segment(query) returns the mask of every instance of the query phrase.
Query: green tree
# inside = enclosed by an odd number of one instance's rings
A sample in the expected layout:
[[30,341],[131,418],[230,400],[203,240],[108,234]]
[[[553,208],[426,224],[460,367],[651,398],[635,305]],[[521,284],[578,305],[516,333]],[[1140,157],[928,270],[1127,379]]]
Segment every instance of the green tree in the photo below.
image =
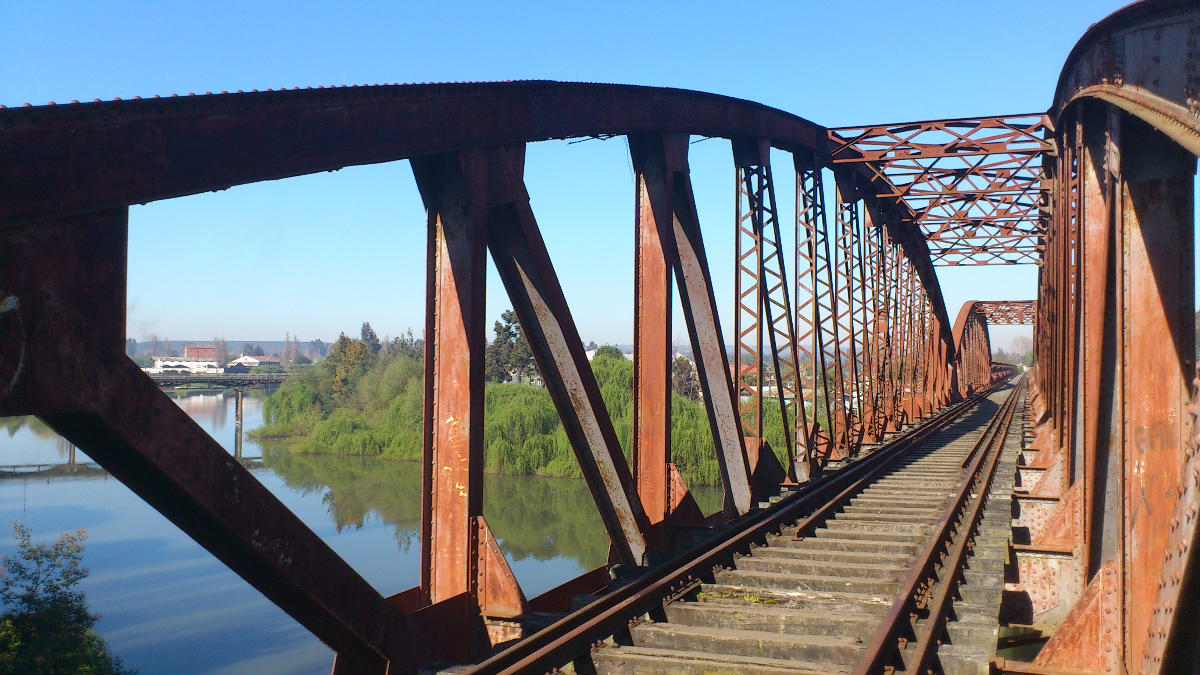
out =
[[600,357],[609,357],[619,359],[624,359],[624,355],[618,347],[611,345],[605,345],[596,349],[592,359]]
[[506,382],[511,380],[514,373],[523,380],[537,376],[537,368],[529,346],[524,336],[515,311],[510,309],[502,313],[500,319],[494,323],[494,340],[485,348],[485,379],[494,382]]
[[378,354],[381,349],[381,343],[376,333],[371,326],[369,322],[364,322],[361,327],[360,332],[360,337],[362,341],[368,348],[373,356]]
[[334,394],[341,398],[347,398],[352,391],[354,383],[366,369],[371,359],[370,348],[361,340],[355,340],[342,333],[329,351],[325,363],[332,376],[332,389]]
[[0,586],[0,599],[4,604],[4,612],[0,617],[0,673],[127,673],[119,659],[111,654],[105,642],[93,629],[99,616],[88,612],[84,594],[75,588],[89,573],[82,565],[82,554],[86,531],[81,528],[73,533],[63,533],[53,545],[33,545],[31,531],[17,520],[13,524],[18,550],[17,554],[3,557],[4,574]]
[[328,347],[321,339],[315,339],[308,343],[309,354],[314,359],[326,357]]
[[392,339],[384,347],[384,353],[388,355],[400,355],[422,360],[424,356],[423,346],[423,339],[415,338],[411,328],[405,334]]
[[675,393],[689,400],[694,401],[700,400],[701,389],[695,367],[686,357],[678,356],[672,364],[672,388]]

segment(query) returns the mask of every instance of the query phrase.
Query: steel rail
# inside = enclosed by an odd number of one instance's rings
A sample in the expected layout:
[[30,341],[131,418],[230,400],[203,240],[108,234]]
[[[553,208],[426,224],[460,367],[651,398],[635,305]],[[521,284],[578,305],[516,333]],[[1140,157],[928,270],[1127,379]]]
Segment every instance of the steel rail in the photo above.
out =
[[[897,658],[907,658],[906,673],[916,675],[928,658],[935,638],[939,634],[949,608],[950,595],[957,587],[957,579],[962,569],[968,544],[977,525],[991,480],[1010,426],[1020,394],[1026,383],[1022,378],[1015,386],[967,455],[970,465],[954,499],[944,511],[936,534],[930,539],[854,672],[858,675],[893,672]],[[911,628],[910,620],[922,608],[928,611],[911,652],[904,647],[902,633]],[[936,592],[930,593],[938,578],[942,580]]]
[[877,467],[887,467],[934,434],[940,431],[972,409],[986,396],[1002,384],[944,408],[926,423],[908,430],[867,456],[845,467],[818,484],[805,485],[798,493],[756,513],[752,512],[731,530],[715,536],[523,640],[464,671],[469,674],[546,672],[580,656],[594,643],[626,629],[633,618],[662,607],[664,599],[678,597],[700,583],[715,570],[728,564],[735,554],[749,551],[767,532],[778,531],[782,524],[804,518],[808,510],[842,498],[852,485],[864,486],[864,475],[875,475]]
[[[1003,418],[991,441],[992,446],[987,455],[986,464],[982,469],[974,491],[976,496],[956,531],[956,541],[940,571],[942,581],[932,599],[927,605],[927,615],[905,670],[906,675],[917,675],[922,672],[935,646],[935,640],[940,636],[952,605],[952,595],[957,588],[966,558],[967,548],[978,525],[995,469],[1003,450],[1023,382],[1010,395],[1010,404],[998,416]],[[950,574],[943,574],[947,569],[951,570]]]

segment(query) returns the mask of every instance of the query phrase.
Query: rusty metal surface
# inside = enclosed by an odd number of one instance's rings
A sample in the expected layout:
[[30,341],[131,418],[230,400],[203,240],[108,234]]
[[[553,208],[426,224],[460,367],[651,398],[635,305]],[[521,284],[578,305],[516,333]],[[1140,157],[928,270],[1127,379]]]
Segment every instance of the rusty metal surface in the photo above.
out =
[[[737,179],[735,300],[735,336],[734,373],[741,402],[742,423],[747,437],[762,438],[764,394],[770,393],[780,411],[783,429],[790,431],[783,436],[788,478],[795,481],[799,470],[807,480],[807,459],[796,464],[797,435],[802,453],[807,435],[791,431],[806,428],[797,417],[797,401],[804,401],[797,373],[798,356],[795,342],[791,302],[769,154],[770,144],[764,139],[735,139],[733,145]],[[791,420],[802,426],[793,427]],[[768,391],[769,382],[774,390]]]
[[1200,510],[1200,426],[1197,422],[1197,393],[1200,386],[1200,369],[1193,380],[1192,400],[1189,410],[1191,418],[1191,435],[1184,448],[1183,487],[1178,493],[1173,514],[1168,524],[1169,530],[1163,567],[1160,577],[1142,665],[1144,669],[1171,672],[1186,670],[1200,660],[1200,648],[1194,640],[1196,621],[1194,609],[1188,606],[1186,599],[1195,597],[1197,586],[1197,552],[1192,545],[1197,535],[1197,515]]
[[[734,141],[735,183],[734,319],[734,346],[732,374],[738,405],[738,414],[748,448],[757,460],[757,450],[763,442],[763,412],[762,407],[765,369],[764,364],[763,298],[764,290],[760,281],[760,271],[764,269],[764,239],[762,229],[762,203],[755,203],[755,197],[760,197],[753,183],[762,183],[762,174],[757,171],[762,161],[757,143],[752,139]],[[749,468],[753,472],[756,461],[752,461]]]
[[[632,449],[633,469],[639,495],[649,523],[653,525],[666,519],[671,513],[670,478],[671,381],[672,371],[672,273],[676,263],[667,256],[673,248],[672,210],[667,186],[670,179],[660,148],[656,155],[650,147],[657,138],[653,136],[631,136],[628,141],[635,174],[635,227],[633,435]],[[651,191],[665,196],[653,201],[650,196]]]
[[427,296],[424,395],[424,430],[421,553],[422,588],[427,605],[467,592],[477,595],[476,574],[480,556],[475,518],[482,514],[483,492],[483,392],[485,323],[486,223],[479,203],[479,175],[471,159],[445,155],[412,163],[427,212]]
[[[472,548],[478,557],[475,573],[474,585],[478,598],[479,613],[490,619],[495,618],[510,619],[524,616],[527,609],[527,601],[509,565],[487,523],[482,514],[474,517],[474,540]],[[492,646],[505,640],[492,639]]]
[[[596,135],[644,132],[675,132],[727,138],[746,135],[770,139],[779,149],[824,149],[824,128],[791,114],[749,101],[687,90],[626,85],[527,81],[456,84],[386,85],[252,92],[0,109],[0,225],[192,194],[253,182],[490,145]],[[63,168],[64,157],[71,157],[70,169]]]
[[1193,154],[1200,154],[1200,7],[1190,0],[1146,0],[1133,3],[1093,24],[1071,50],[1059,77],[1051,112],[1061,118],[1070,104],[1083,98],[1102,101],[1140,118],[1164,133]]
[[538,366],[609,535],[616,560],[636,565],[643,563],[649,527],[631,475],[551,261],[530,206],[523,179],[525,145],[503,146],[480,151],[481,172],[488,185],[480,206],[486,208],[488,246]]
[[[826,129],[801,118],[749,101],[684,90],[620,85],[533,81],[458,84],[394,85],[271,91],[0,109],[0,225],[186,195],[257,181],[498,144],[573,137],[655,132],[766,139],[773,147],[826,158]],[[872,207],[892,215],[882,220],[917,268],[942,323],[948,324],[924,235],[899,217],[908,210],[897,198],[872,198]],[[892,189],[860,167],[853,167],[876,192]]]
[[962,306],[954,326],[957,366],[958,387],[963,396],[989,385],[992,381],[990,336],[987,327],[987,316],[980,308],[979,301],[970,301]]
[[470,601],[452,606],[467,614],[445,618],[465,628],[460,633],[463,656],[483,653],[507,633],[489,622],[485,632],[464,630],[479,616],[510,618],[522,615],[525,609],[525,597],[483,518],[483,398],[488,190],[486,157],[468,152],[414,160],[413,169],[427,212],[427,318],[425,347],[424,440],[422,467],[421,569],[420,606],[436,605],[466,593]]
[[1066,627],[1053,635],[1034,660],[1034,666],[1049,668],[1066,667],[1097,673],[1116,673],[1124,671],[1124,655],[1125,645],[1120,618],[1122,607],[1117,561],[1113,560],[1103,566],[1096,576],[1096,580],[1070,611],[1070,615],[1063,622]]
[[832,424],[832,403],[836,395],[832,388],[832,378],[828,377],[829,368],[835,366],[834,360],[827,357],[836,342],[833,336],[833,323],[824,318],[833,315],[834,302],[832,272],[830,265],[822,172],[815,156],[796,154],[793,159],[796,167],[795,282],[796,312],[794,326],[799,356],[811,372],[811,426],[808,418],[797,417],[797,436],[808,437],[809,457],[809,471],[816,464],[824,461],[831,452]]
[[1045,412],[1035,432],[1039,451],[1034,463],[1047,468],[1035,491],[1063,498],[1041,540],[1070,548],[1078,571],[1061,586],[1066,598],[1081,597],[1045,650],[1045,661],[1064,666],[1084,665],[1107,672],[1167,672],[1193,670],[1199,662],[1194,646],[1195,612],[1176,614],[1193,579],[1189,569],[1196,533],[1191,523],[1196,477],[1188,473],[1195,446],[1194,394],[1193,179],[1200,138],[1197,122],[1200,62],[1200,7],[1193,2],[1149,1],[1131,5],[1092,26],[1071,52],[1061,74],[1053,108],[1058,159],[1047,166],[1051,181],[1045,256],[1039,286],[1035,348],[1040,405]]
[[1036,263],[1040,257],[1042,168],[1043,156],[1053,150],[1048,117],[1039,113],[850,127],[830,129],[832,162],[836,165],[862,165],[892,188],[874,194],[877,198],[902,200],[911,214],[904,217],[925,233],[934,265],[1010,264]]
[[[1035,324],[1030,463],[1023,471],[1017,526],[1055,559],[1039,567],[1018,555],[1022,587],[1042,615],[1064,620],[1051,654],[1056,665],[1130,671],[1186,670],[1200,665],[1200,652],[1186,637],[1200,628],[1197,612],[1176,612],[1196,588],[1197,497],[1193,317],[1193,177],[1200,132],[1200,5],[1180,0],[1145,0],[1090,27],[1066,61],[1050,115],[1033,114],[827,128],[749,101],[675,89],[580,83],[528,82],[352,87],[0,109],[0,414],[39,414],[340,653],[335,671],[403,669],[471,647],[478,630],[499,638],[520,632],[513,619],[529,607],[480,515],[484,261],[490,247],[612,539],[615,560],[640,564],[647,547],[667,545],[670,525],[703,520],[670,458],[671,286],[678,286],[725,490],[725,517],[743,513],[779,479],[761,480],[763,402],[781,406],[791,478],[799,481],[1014,372],[990,361],[989,325]],[[245,473],[223,461],[211,440],[181,420],[123,355],[127,205],[269,179],[410,157],[429,213],[422,586],[384,600]],[[635,172],[635,420],[633,472],[625,463],[524,190],[523,143],[544,139],[628,134]],[[733,140],[737,226],[734,369],[730,370],[688,173],[689,133]],[[950,323],[934,264],[1040,264],[1037,300],[969,302]],[[769,152],[774,148],[792,152],[796,177],[794,278],[787,274]],[[562,610],[569,593],[604,581],[594,570],[539,604]],[[462,632],[433,639],[420,631],[431,622],[459,622]],[[273,537],[249,529],[248,503],[265,515]],[[1120,652],[1095,656],[1096,627]],[[823,187],[836,178],[836,201],[828,218]]]
[[[674,251],[670,255],[676,261],[675,276],[696,364],[725,494],[725,511],[730,515],[747,513],[751,505],[750,470],[747,459],[746,446],[738,413],[736,389],[731,380],[721,325],[690,180],[687,158],[687,137],[678,135],[664,135],[657,145],[670,174],[670,180],[667,186],[672,213]],[[667,194],[649,194],[650,200],[668,199]]]
[[1130,121],[1122,131],[1123,208],[1125,273],[1128,278],[1122,303],[1126,316],[1126,358],[1130,363],[1124,388],[1128,403],[1125,411],[1126,465],[1131,468],[1125,488],[1129,544],[1126,549],[1128,613],[1129,665],[1141,664],[1165,554],[1169,527],[1162,527],[1172,517],[1183,470],[1183,450],[1190,442],[1187,410],[1194,367],[1193,210],[1192,188],[1195,158],[1140,123]]
[[1023,300],[1021,301],[976,301],[976,310],[984,315],[989,325],[1034,325],[1036,316],[1036,300]]

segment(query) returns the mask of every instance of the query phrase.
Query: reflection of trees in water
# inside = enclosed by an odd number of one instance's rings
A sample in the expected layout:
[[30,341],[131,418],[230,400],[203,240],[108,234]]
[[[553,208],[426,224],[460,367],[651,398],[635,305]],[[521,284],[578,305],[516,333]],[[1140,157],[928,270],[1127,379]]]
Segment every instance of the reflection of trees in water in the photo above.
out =
[[591,569],[603,563],[607,559],[608,539],[586,483],[581,479],[522,476],[486,475],[484,482],[484,515],[494,533],[502,542],[502,547],[516,560],[530,558],[545,560],[560,556],[571,558],[584,568]]
[[41,441],[54,441],[57,457],[64,462],[69,461],[71,454],[71,447],[70,442],[60,436],[43,422],[35,416],[16,416],[12,417],[0,417],[0,429],[5,430],[10,438],[16,435],[20,430],[25,429]]
[[0,417],[0,428],[5,429],[10,437],[14,435],[24,427],[41,439],[53,439],[58,435],[39,419],[33,416]]
[[[506,554],[515,560],[565,557],[590,570],[607,559],[608,540],[584,480],[520,476],[486,475],[484,479],[484,515]],[[279,445],[265,442],[263,449],[264,464],[281,477],[288,486],[307,495],[319,491],[338,532],[346,528],[363,528],[369,513],[394,526],[394,536],[403,552],[418,544],[419,531],[421,468],[420,462],[385,460],[372,457],[296,454]]]

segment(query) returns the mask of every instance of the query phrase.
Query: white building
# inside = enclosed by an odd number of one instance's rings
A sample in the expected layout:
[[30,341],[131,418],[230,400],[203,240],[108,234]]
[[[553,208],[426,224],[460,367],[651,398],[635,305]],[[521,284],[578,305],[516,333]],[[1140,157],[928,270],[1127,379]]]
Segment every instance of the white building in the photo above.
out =
[[153,361],[153,367],[142,369],[146,372],[152,374],[219,374],[225,371],[215,360],[198,358],[159,356],[154,356]]
[[273,357],[243,355],[233,360],[228,364],[231,366],[245,366],[251,368],[259,366],[280,366],[280,359]]

